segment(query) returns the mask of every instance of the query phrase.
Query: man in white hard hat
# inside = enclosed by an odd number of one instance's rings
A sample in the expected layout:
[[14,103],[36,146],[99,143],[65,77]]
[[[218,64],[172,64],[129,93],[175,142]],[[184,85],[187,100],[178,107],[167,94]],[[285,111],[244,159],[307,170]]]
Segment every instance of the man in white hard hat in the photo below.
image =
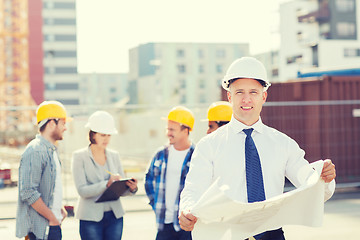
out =
[[44,239],[60,240],[62,238],[61,227],[61,223],[68,214],[62,205],[62,195],[61,166],[56,145],[56,141],[63,139],[63,135],[66,128],[65,123],[69,118],[63,105],[57,101],[45,101],[38,106],[36,113],[39,134],[29,143],[21,157],[19,169],[19,185],[18,189],[19,193],[16,222],[16,236],[20,238],[27,236],[27,239],[33,240]]
[[195,145],[189,140],[189,135],[193,128],[195,119],[192,112],[189,109],[179,106],[172,109],[169,113],[167,119],[167,136],[170,143],[164,146],[159,149],[151,161],[145,175],[145,187],[146,193],[150,201],[149,203],[154,211],[156,216],[156,221],[158,230],[156,240],[191,240],[191,233],[180,228],[178,217],[180,194],[184,186],[185,179],[188,172],[191,158]]
[[[192,208],[202,195],[216,179],[220,179],[222,183],[229,186],[229,194],[241,201],[247,203],[262,201],[283,194],[285,176],[297,187],[307,180],[298,178],[300,169],[309,177],[314,171],[304,156],[304,152],[293,139],[278,131],[263,124],[260,117],[262,107],[267,97],[267,90],[270,85],[266,75],[265,67],[256,58],[244,57],[232,62],[223,80],[222,85],[227,92],[228,99],[232,106],[233,114],[231,121],[213,133],[206,136],[198,143],[193,155],[189,173],[186,180],[185,187],[181,195],[180,210],[180,226],[187,231],[192,231],[197,219],[191,212]],[[332,195],[335,188],[335,166],[328,158],[324,164],[321,177],[326,182],[325,197],[327,201]],[[281,228],[260,233],[253,237],[257,239],[265,239],[280,240],[285,239]]]

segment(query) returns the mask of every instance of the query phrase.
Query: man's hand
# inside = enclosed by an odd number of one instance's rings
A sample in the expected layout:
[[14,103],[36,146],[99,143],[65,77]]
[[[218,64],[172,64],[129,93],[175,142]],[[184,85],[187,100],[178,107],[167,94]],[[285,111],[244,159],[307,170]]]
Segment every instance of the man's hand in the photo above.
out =
[[326,159],[325,161],[324,159],[324,164],[321,175],[321,178],[327,183],[331,182],[336,176],[336,173],[335,166],[330,159]]
[[180,214],[179,219],[180,226],[183,230],[188,231],[192,231],[196,222],[197,222],[197,218],[189,212],[185,214],[183,213],[185,212],[181,212],[181,216]]

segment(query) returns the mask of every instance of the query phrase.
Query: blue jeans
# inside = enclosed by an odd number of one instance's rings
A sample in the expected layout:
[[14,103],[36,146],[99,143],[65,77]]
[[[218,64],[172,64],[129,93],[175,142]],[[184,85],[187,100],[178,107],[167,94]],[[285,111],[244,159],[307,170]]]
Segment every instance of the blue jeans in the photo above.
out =
[[82,240],[121,240],[122,236],[123,228],[123,217],[117,219],[112,211],[107,211],[109,212],[104,212],[104,216],[100,222],[80,220],[80,235]]
[[172,223],[170,224],[165,224],[163,230],[159,230],[156,237],[156,240],[192,240],[191,233],[183,230],[178,231],[180,232],[175,231],[175,230]]

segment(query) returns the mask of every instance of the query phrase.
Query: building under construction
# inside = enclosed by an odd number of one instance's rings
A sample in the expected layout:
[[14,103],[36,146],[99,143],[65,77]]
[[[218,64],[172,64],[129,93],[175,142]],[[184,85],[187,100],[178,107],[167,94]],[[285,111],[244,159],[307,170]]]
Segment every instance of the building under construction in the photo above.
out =
[[31,95],[29,71],[29,21],[28,14],[29,8],[27,0],[0,0],[0,135],[0,144],[9,144],[25,140],[27,133],[34,131],[34,126],[31,121],[34,116],[34,109],[35,103]]

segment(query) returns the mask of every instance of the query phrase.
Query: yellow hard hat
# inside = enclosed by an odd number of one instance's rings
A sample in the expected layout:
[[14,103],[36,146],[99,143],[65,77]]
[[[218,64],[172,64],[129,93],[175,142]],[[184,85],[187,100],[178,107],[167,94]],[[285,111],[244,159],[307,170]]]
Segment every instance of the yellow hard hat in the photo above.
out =
[[61,103],[57,101],[43,101],[38,107],[36,111],[37,123],[38,123],[46,119],[62,119],[71,120],[67,116],[65,108],[62,103]]
[[232,116],[232,107],[230,103],[225,101],[219,101],[211,104],[208,110],[207,117],[209,122],[210,121],[230,121]]
[[195,119],[193,113],[187,108],[182,106],[178,106],[171,109],[171,110],[168,115],[167,120],[171,120],[172,121],[177,122],[190,128],[190,131],[192,131],[194,124]]

